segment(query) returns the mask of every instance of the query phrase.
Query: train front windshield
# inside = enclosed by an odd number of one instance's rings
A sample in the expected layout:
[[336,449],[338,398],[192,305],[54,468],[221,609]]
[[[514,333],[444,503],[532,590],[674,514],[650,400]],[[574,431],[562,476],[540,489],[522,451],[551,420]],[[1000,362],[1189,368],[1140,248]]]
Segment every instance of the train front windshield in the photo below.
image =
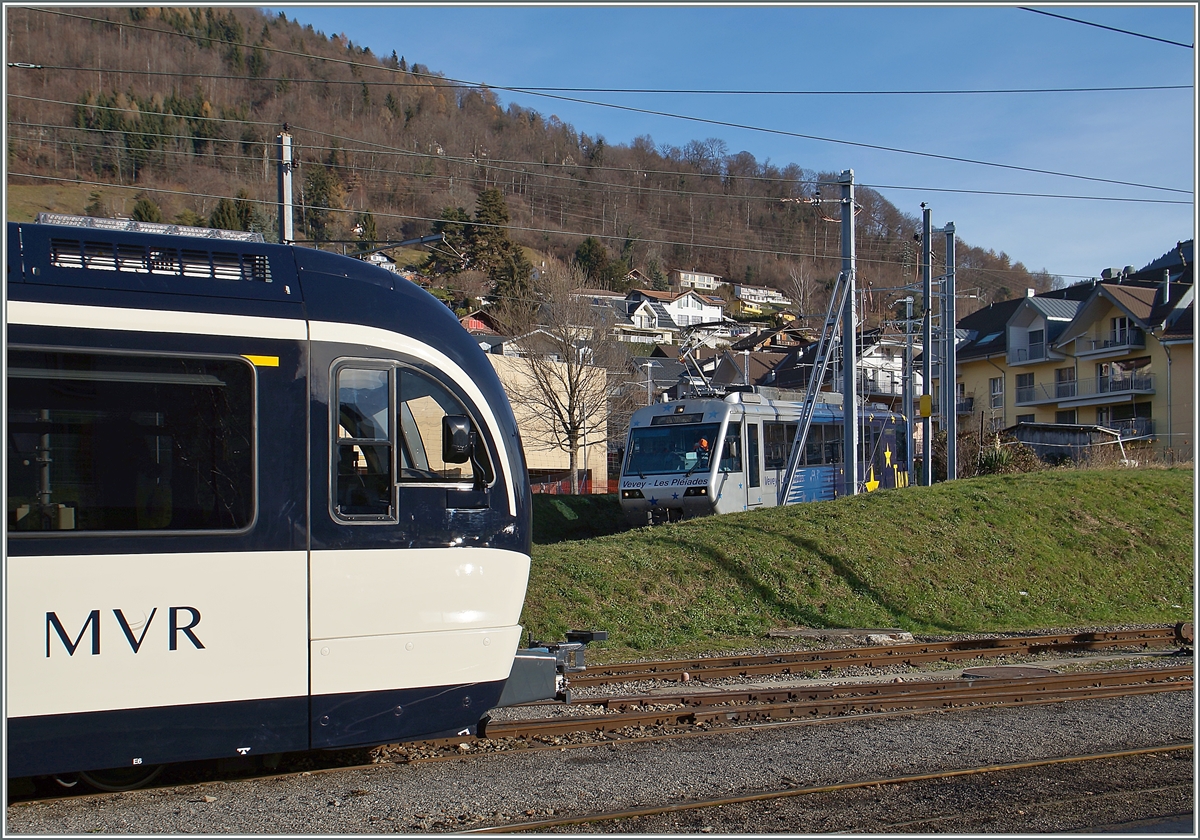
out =
[[[720,423],[692,423],[684,425],[656,425],[633,429],[630,437],[624,473],[628,476],[638,476],[644,478],[648,475],[657,474],[691,473],[696,471],[707,472],[710,464],[710,453],[715,449],[720,428]],[[654,418],[653,422],[674,419],[668,416]]]

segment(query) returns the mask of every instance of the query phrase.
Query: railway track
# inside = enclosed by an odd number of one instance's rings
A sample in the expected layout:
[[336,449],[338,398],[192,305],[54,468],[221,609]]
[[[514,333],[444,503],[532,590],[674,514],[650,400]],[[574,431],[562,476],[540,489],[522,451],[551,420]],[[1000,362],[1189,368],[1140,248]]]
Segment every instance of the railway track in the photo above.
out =
[[989,678],[858,684],[812,688],[788,688],[698,692],[675,695],[656,694],[607,698],[595,704],[616,712],[589,716],[565,716],[487,723],[480,735],[488,739],[536,742],[564,734],[626,734],[649,728],[692,728],[774,721],[808,721],[842,716],[954,709],[975,706],[1012,706],[1192,689],[1194,670],[1190,664],[1182,667],[1128,669],[1068,674],[1049,674],[1006,679]]
[[[647,827],[630,825],[635,821],[666,815],[677,815],[684,812],[713,811],[739,805],[754,805],[850,791],[929,782],[943,782],[988,774],[1004,774],[1087,763],[1097,764],[1141,757],[1194,751],[1194,743],[1188,742],[1151,748],[1117,751],[1002,764],[994,764],[928,773],[864,780],[828,785],[806,786],[742,795],[711,798],[654,806],[508,823],[465,830],[463,834],[490,834],[528,832],[544,832],[586,825],[598,833],[610,833],[602,827],[608,823],[612,832],[654,830]],[[892,826],[897,829],[912,826],[911,822]],[[703,830],[714,831],[710,825]]]
[[588,687],[650,680],[681,681],[772,674],[809,674],[851,668],[919,667],[933,663],[948,663],[983,658],[1026,656],[1052,652],[1103,651],[1135,647],[1165,647],[1192,644],[1191,624],[1181,624],[1171,628],[1154,628],[1135,630],[993,638],[936,642],[924,642],[737,656],[713,657],[622,664],[589,668],[587,672],[570,676],[573,687]]
[[[457,738],[378,747],[372,761],[413,762],[516,749],[525,750],[617,740],[697,736],[723,725],[790,725],[855,716],[911,714],[986,705],[1020,705],[1191,689],[1193,676],[1191,662],[1182,667],[1154,667],[1008,678],[962,679],[893,678],[891,682],[701,690],[696,682],[733,676],[798,675],[852,668],[876,668],[944,661],[976,660],[1052,651],[1142,649],[1190,642],[1178,629],[1160,629],[894,645],[775,654],[639,663],[595,669],[572,678],[573,685],[618,685],[650,680],[659,684],[652,692],[578,699],[570,705],[579,710],[584,704],[606,710],[598,715],[556,715],[536,719],[487,721],[476,740]],[[354,768],[372,760],[365,749],[331,757],[285,758],[282,767],[309,770]],[[186,765],[176,765],[162,783],[180,784],[192,778]],[[241,778],[273,776],[277,773],[240,773]],[[537,705],[533,707],[563,711],[562,704]],[[663,680],[679,686],[679,691],[663,690]],[[684,672],[693,675],[687,691],[682,684]],[[222,776],[208,768],[203,777],[214,780]]]

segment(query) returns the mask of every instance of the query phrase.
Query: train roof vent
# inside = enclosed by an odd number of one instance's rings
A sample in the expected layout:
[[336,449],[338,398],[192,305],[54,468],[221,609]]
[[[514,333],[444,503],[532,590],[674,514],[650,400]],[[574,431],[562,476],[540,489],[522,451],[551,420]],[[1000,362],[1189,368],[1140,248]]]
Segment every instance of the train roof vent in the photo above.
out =
[[227,230],[121,219],[111,219],[53,213],[39,213],[36,218],[37,224],[43,224],[89,228],[101,230],[175,235],[233,241],[256,242],[265,242],[263,234],[255,232],[233,231]]

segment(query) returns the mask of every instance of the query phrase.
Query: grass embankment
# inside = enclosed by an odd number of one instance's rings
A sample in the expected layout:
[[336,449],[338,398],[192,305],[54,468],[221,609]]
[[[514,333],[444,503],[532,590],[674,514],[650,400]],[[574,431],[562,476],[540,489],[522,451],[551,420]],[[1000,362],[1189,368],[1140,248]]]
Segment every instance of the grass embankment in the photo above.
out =
[[917,632],[1009,630],[1119,623],[1169,623],[1192,619],[1194,572],[1192,469],[1114,469],[1110,470],[1057,470],[1024,475],[982,478],[881,492],[832,501],[712,517],[589,538],[592,534],[619,530],[615,497],[542,497],[535,506],[533,565],[522,623],[539,639],[556,639],[569,629],[608,629],[605,659],[621,652],[709,650],[742,646],[774,629],[790,627],[896,627]]

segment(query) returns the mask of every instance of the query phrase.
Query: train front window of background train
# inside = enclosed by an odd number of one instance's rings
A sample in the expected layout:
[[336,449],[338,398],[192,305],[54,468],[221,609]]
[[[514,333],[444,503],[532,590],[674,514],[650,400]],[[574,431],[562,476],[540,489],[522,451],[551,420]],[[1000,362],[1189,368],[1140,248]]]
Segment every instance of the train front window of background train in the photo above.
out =
[[[434,482],[441,483],[473,482],[475,475],[475,468],[470,459],[463,463],[448,463],[442,460],[443,418],[449,415],[461,415],[470,416],[461,403],[440,383],[428,376],[407,368],[399,368],[399,422],[401,434],[399,456],[399,482],[404,483]],[[484,468],[484,481],[489,482],[492,478],[490,462],[480,435],[477,450],[478,463]]]
[[643,477],[653,474],[707,472],[710,463],[708,453],[715,451],[720,425],[715,423],[700,424],[661,425],[637,428],[632,431],[628,447],[625,470],[626,475]]
[[254,380],[251,366],[242,359],[203,359],[10,349],[8,356],[7,516],[10,531],[132,531],[235,530],[246,527],[254,517]]
[[337,373],[338,422],[335,449],[335,510],[341,517],[375,519],[392,517],[392,489],[391,384],[389,370],[343,367]]

